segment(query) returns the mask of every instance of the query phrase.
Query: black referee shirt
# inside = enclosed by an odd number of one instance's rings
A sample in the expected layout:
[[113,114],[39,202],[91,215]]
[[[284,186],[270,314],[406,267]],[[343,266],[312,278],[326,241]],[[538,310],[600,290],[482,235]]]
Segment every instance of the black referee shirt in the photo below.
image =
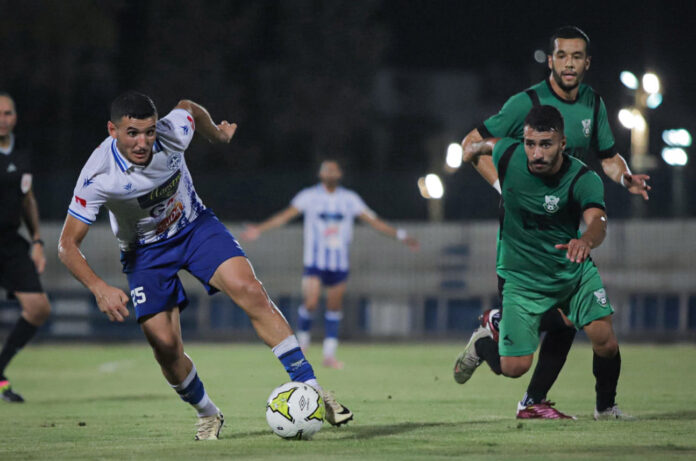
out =
[[0,204],[0,235],[15,234],[19,228],[23,211],[22,203],[30,184],[30,163],[31,149],[29,145],[23,142],[22,138],[15,136],[12,151],[8,154],[0,153],[0,196],[2,200]]

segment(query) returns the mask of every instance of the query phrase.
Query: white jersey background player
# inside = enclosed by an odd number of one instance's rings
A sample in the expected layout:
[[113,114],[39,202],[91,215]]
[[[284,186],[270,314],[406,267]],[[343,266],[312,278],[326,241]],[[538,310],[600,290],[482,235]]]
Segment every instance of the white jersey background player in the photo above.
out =
[[293,199],[289,207],[257,225],[248,225],[240,237],[245,240],[255,241],[265,231],[282,226],[299,215],[304,213],[304,272],[302,280],[303,305],[299,306],[297,336],[302,349],[309,347],[313,313],[318,307],[322,286],[326,287],[325,336],[323,344],[323,366],[341,369],[344,365],[336,359],[339,325],[342,318],[342,304],[349,272],[349,250],[353,235],[354,218],[358,218],[383,234],[399,240],[415,251],[418,247],[418,241],[408,235],[404,229],[396,229],[377,217],[355,192],[339,186],[343,174],[339,163],[334,160],[324,160],[319,169],[320,183],[299,192]]
[[[208,395],[190,357],[184,353],[179,316],[189,302],[177,273],[185,269],[201,282],[210,294],[221,290],[247,313],[259,337],[270,347],[284,366],[292,381],[305,382],[321,391],[311,366],[306,359],[290,326],[268,296],[237,241],[197,196],[183,155],[196,130],[211,142],[229,143],[237,126],[224,121],[216,125],[203,107],[185,99],[160,121],[151,98],[140,93],[127,92],[114,100],[108,125],[109,137],[91,154],[79,177],[59,242],[59,257],[75,277],[93,292],[100,310],[113,321],[123,322],[129,314],[127,307],[128,296],[119,288],[108,285],[91,269],[79,248],[102,205],[109,210],[112,227],[121,247],[121,261],[129,283],[136,317],[168,382],[183,400],[195,408],[199,418],[196,440],[217,439],[224,420],[221,412]],[[352,413],[336,401],[332,395],[322,391],[326,405],[326,419],[334,426],[352,420]]]

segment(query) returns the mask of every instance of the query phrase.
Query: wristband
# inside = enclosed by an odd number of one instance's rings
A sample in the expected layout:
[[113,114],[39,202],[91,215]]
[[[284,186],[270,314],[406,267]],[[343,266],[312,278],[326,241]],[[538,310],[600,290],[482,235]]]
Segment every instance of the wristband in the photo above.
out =
[[397,240],[402,241],[404,241],[407,237],[407,232],[405,229],[401,228],[400,228],[396,230],[396,236]]
[[495,179],[497,180],[492,184],[492,186],[498,193],[502,195],[502,193],[499,179]]
[[625,183],[625,181],[624,177],[625,178],[624,174],[621,174],[620,179],[620,183],[624,188],[628,188],[627,187]]
[[40,244],[41,246],[45,246],[45,244],[43,240],[39,238],[40,239],[36,239],[32,240],[31,244],[33,245],[36,244]]

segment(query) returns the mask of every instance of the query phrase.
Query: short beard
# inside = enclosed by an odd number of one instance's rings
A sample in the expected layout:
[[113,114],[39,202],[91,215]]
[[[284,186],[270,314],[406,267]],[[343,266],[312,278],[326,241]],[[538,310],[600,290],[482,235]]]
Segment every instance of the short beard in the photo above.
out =
[[556,82],[560,88],[567,92],[568,92],[578,87],[581,82],[581,75],[578,75],[575,85],[566,85],[563,81],[561,75],[556,72],[555,69],[552,69],[552,77]]

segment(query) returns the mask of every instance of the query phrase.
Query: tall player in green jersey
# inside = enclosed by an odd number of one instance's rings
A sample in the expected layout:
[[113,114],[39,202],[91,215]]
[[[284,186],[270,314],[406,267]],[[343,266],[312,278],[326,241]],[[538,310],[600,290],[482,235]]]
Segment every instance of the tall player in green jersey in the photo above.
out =
[[[642,195],[647,201],[650,188],[647,184],[648,175],[632,175],[622,156],[614,151],[614,139],[608,122],[606,108],[600,96],[590,87],[582,83],[585,73],[590,68],[589,39],[585,33],[576,27],[566,26],[557,30],[550,39],[548,61],[550,74],[548,78],[526,90],[512,96],[504,105],[501,110],[467,135],[462,144],[464,150],[469,145],[491,137],[509,137],[521,140],[523,135],[524,118],[532,107],[544,104],[556,107],[565,118],[566,153],[586,161],[594,155],[599,159],[603,171],[611,179],[627,188],[630,193]],[[575,336],[575,329],[566,327],[559,313],[551,311],[545,315],[541,330],[548,331],[542,342],[538,363],[526,393],[518,407],[518,418],[533,418],[562,417],[561,412],[547,411],[546,396],[563,366]],[[456,382],[463,383],[469,379],[481,361],[472,345],[479,339],[489,336],[497,340],[497,325],[501,315],[498,309],[485,312],[482,317],[485,328],[477,329],[466,348],[456,361],[454,374]],[[487,181],[500,192],[498,174],[490,157],[481,157],[474,161],[474,166]],[[495,344],[488,344],[488,348],[494,348]]]
[[[601,179],[582,162],[564,153],[566,146],[563,117],[556,108],[542,104],[530,110],[523,123],[523,142],[510,138],[492,138],[469,144],[464,153],[464,161],[469,162],[484,155],[491,156],[500,181],[502,200],[502,208],[499,244],[498,274],[504,282],[502,286],[503,315],[500,324],[500,338],[497,350],[481,350],[487,363],[495,363],[506,377],[518,377],[529,371],[538,345],[542,318],[546,312],[560,310],[566,323],[584,330],[591,342],[595,356],[594,371],[597,381],[597,397],[594,419],[627,418],[616,405],[615,398],[621,363],[618,344],[612,327],[611,316],[613,312],[597,269],[590,257],[590,251],[600,245],[605,238],[607,220],[604,208],[604,191]],[[578,232],[581,218],[586,225],[585,233]]]

